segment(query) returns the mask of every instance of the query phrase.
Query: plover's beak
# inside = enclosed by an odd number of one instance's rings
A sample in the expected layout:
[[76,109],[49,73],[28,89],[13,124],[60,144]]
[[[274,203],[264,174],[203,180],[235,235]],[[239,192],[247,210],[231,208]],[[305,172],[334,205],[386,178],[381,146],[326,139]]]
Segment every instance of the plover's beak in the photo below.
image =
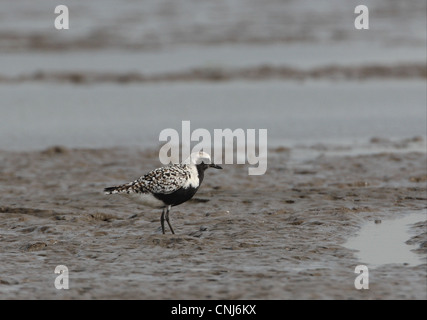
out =
[[211,164],[208,166],[216,169],[224,169],[220,166],[215,164]]

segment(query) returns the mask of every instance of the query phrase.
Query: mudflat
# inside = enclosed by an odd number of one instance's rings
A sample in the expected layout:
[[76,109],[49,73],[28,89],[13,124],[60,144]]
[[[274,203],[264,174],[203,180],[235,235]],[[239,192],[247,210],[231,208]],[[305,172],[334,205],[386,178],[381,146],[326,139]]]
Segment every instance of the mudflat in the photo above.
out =
[[[402,142],[392,151],[363,154],[327,152],[329,147],[320,145],[312,146],[319,156],[299,161],[293,160],[294,148],[280,147],[268,150],[268,171],[262,176],[249,176],[247,165],[222,165],[224,170],[207,170],[202,187],[191,201],[171,209],[171,218],[176,234],[160,234],[160,210],[141,207],[124,197],[102,194],[103,187],[128,182],[161,165],[155,149],[110,148],[104,149],[74,149],[58,146],[39,151],[20,152],[0,151],[0,259],[0,299],[426,299],[426,263],[419,265],[389,264],[369,269],[369,290],[357,290],[353,284],[356,278],[355,267],[360,264],[354,252],[343,245],[345,241],[356,234],[363,224],[405,215],[409,211],[426,211],[426,153],[407,150],[410,140]],[[417,246],[416,254],[427,260],[427,235],[424,222],[412,227],[413,237],[408,241]],[[65,264],[69,273],[69,290],[55,289],[55,268]],[[383,141],[373,139],[370,143],[382,145]]]

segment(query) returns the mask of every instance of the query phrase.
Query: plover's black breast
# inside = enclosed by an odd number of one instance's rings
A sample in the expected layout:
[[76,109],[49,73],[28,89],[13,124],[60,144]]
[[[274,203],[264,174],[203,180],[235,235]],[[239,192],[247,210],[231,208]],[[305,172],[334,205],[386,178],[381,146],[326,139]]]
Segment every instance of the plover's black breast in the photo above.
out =
[[153,196],[157,199],[161,200],[165,205],[169,205],[174,206],[181,204],[191,199],[197,191],[198,187],[196,188],[192,187],[189,187],[185,188],[181,188],[173,192],[168,194],[162,193],[154,193]]

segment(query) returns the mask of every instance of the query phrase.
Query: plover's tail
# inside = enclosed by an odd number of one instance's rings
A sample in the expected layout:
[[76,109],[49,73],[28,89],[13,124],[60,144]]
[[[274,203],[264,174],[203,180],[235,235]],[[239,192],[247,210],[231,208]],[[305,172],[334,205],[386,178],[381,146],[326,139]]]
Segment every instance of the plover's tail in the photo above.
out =
[[104,188],[104,193],[107,194],[112,194],[119,193],[120,189],[120,187],[106,187],[108,188]]
[[137,192],[137,185],[136,181],[130,183],[117,186],[104,188],[104,193],[108,195],[109,194],[119,194],[128,193],[126,194]]

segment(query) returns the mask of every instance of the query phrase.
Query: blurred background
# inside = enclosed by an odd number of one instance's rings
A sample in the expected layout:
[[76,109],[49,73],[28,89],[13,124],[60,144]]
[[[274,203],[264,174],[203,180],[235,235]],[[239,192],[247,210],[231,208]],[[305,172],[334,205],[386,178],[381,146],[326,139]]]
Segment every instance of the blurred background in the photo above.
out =
[[[192,128],[268,129],[268,147],[290,147],[323,144],[371,146],[379,141],[410,141],[413,148],[425,150],[426,120],[426,0],[397,1],[389,0],[363,1],[369,9],[369,30],[356,30],[354,9],[361,1],[241,0],[151,0],[93,1],[1,0],[0,12],[0,150],[36,150],[55,145],[70,147],[99,148],[121,146],[142,148],[159,146],[159,133],[167,127],[181,131],[181,121],[190,119]],[[68,6],[70,30],[54,29],[55,7],[60,4]]]

